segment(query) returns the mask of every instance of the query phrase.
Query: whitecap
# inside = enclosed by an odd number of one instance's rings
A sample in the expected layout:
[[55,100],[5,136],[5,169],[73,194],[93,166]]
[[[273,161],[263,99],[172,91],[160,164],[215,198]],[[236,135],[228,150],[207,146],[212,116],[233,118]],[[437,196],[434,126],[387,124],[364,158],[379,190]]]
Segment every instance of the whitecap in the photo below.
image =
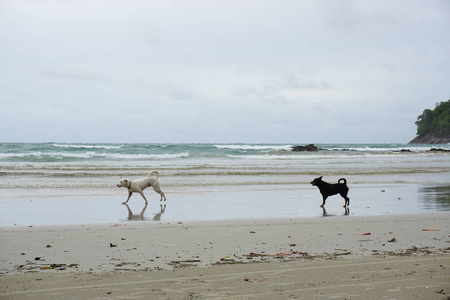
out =
[[118,149],[123,148],[123,145],[93,145],[75,144],[53,144],[51,145],[55,147],[68,148],[88,149],[108,149],[106,150],[113,149]]
[[292,150],[293,145],[248,145],[250,144],[242,145],[236,144],[222,145],[218,144],[213,146],[219,149],[244,150],[274,150],[278,151],[287,150]]

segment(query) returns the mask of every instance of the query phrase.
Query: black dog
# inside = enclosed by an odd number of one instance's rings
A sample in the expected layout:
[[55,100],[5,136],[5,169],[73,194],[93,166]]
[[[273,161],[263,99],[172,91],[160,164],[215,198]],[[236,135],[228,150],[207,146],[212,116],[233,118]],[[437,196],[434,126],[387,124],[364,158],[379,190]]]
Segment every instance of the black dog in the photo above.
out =
[[[326,199],[330,196],[334,195],[339,194],[345,199],[345,203],[344,207],[349,206],[350,199],[347,196],[349,189],[347,185],[347,182],[345,178],[342,178],[337,181],[339,182],[335,184],[331,184],[323,181],[322,176],[320,177],[315,179],[310,183],[314,186],[317,186],[319,189],[323,197],[323,202],[321,206],[322,207],[324,207]],[[343,181],[343,183],[340,182]]]

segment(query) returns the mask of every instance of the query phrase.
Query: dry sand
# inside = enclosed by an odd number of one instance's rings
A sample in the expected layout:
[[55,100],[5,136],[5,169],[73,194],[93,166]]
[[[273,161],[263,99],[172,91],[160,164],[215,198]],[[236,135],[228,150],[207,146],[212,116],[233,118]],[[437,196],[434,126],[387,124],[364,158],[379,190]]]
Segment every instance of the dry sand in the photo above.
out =
[[0,299],[287,299],[291,298],[308,299],[446,299],[450,292],[450,213],[431,214],[359,217],[351,216],[293,219],[279,219],[176,223],[136,222],[96,225],[15,227],[0,227]]

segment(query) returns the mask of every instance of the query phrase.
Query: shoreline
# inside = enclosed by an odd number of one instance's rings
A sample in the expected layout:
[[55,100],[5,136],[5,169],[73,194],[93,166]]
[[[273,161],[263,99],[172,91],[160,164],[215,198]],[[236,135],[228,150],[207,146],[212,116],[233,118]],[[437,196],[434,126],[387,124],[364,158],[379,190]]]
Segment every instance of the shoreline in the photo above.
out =
[[343,208],[343,199],[338,195],[327,198],[325,209],[319,208],[322,200],[318,189],[307,185],[238,186],[232,187],[209,187],[205,189],[192,188],[187,190],[176,189],[165,191],[168,198],[167,202],[160,202],[156,194],[150,189],[145,190],[149,202],[147,206],[139,194],[133,195],[128,206],[120,204],[126,199],[126,190],[112,189],[83,191],[84,195],[79,190],[58,191],[59,194],[49,195],[45,193],[33,196],[32,191],[7,199],[5,189],[0,195],[0,227],[11,226],[63,225],[72,224],[99,224],[123,222],[179,222],[233,220],[260,219],[273,219],[336,216],[367,216],[409,214],[437,212],[450,212],[450,201],[446,195],[450,195],[450,185],[440,183],[398,183],[388,184],[374,183],[370,185],[352,184],[349,195],[351,204],[347,210]]
[[[88,298],[101,295],[107,299],[130,294],[131,290],[137,293],[136,298],[183,299],[190,297],[226,299],[231,298],[245,299],[260,296],[264,299],[286,299],[289,295],[308,298],[305,293],[313,293],[318,300],[322,295],[333,295],[338,291],[352,292],[347,299],[353,299],[375,292],[387,293],[386,287],[398,290],[395,299],[408,299],[412,294],[421,295],[428,299],[445,299],[442,295],[425,288],[427,285],[450,294],[450,212],[429,214],[356,217],[204,221],[173,223],[160,223],[148,222],[109,224],[21,227],[0,227],[1,258],[0,263],[0,298],[9,299],[22,295],[33,295],[37,299],[77,297],[80,290],[72,287],[85,286],[80,292]],[[225,293],[223,282],[234,286]],[[420,287],[407,290],[412,281]],[[185,283],[189,283],[183,290],[178,288]],[[369,290],[368,285],[377,285]]]

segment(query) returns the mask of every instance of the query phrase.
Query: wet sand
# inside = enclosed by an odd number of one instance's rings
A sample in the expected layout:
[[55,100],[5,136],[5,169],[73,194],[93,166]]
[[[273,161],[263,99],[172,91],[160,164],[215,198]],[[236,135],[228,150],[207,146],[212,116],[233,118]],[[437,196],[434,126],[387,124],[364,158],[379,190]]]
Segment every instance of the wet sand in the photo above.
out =
[[236,186],[173,188],[165,190],[168,200],[161,204],[159,195],[150,189],[144,190],[149,202],[147,207],[139,194],[134,194],[129,202],[129,206],[121,205],[127,195],[126,190],[115,188],[100,190],[92,189],[54,190],[19,190],[14,193],[10,190],[0,190],[0,226],[58,225],[77,224],[98,224],[133,221],[169,222],[239,220],[276,218],[299,218],[325,216],[365,216],[450,212],[450,186],[446,184],[363,184],[353,184],[349,192],[350,206],[347,210],[343,208],[344,201],[339,195],[328,198],[325,210],[321,209],[322,198],[317,188],[309,185]]
[[309,299],[446,299],[450,292],[450,213],[435,213],[431,214],[374,216],[346,216],[327,218],[313,218],[164,222],[124,222],[90,225],[0,227],[1,258],[0,263],[0,298],[5,299],[65,299],[69,298],[90,299],[121,299],[131,297],[135,299],[286,299],[290,298]]

